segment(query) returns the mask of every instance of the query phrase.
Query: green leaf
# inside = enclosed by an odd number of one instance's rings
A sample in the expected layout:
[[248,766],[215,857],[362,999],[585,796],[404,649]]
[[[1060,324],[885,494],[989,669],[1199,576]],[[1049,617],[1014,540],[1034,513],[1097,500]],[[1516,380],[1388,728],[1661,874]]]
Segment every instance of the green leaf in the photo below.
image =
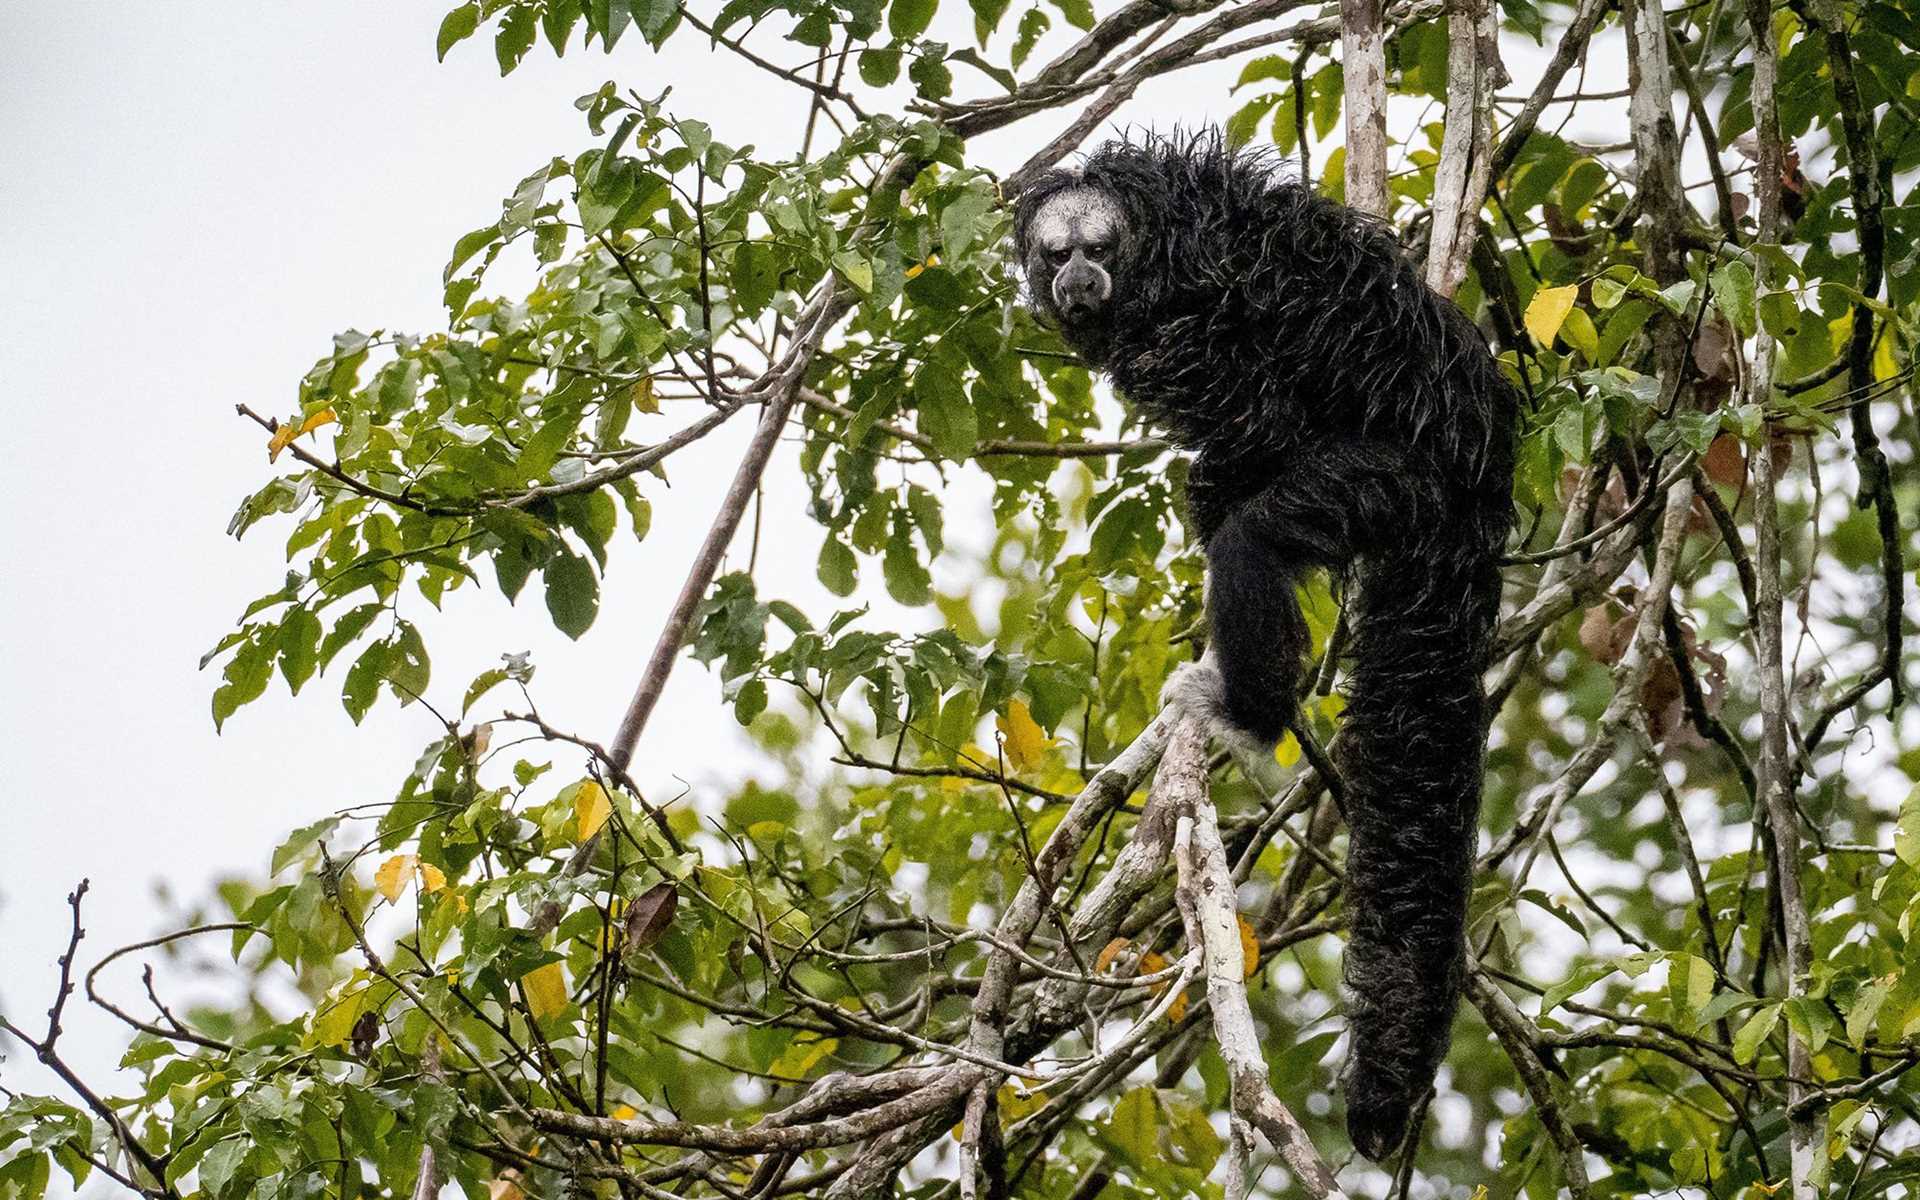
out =
[[1568,312],[1559,329],[1560,337],[1581,353],[1589,363],[1596,363],[1599,353],[1599,335],[1589,315],[1577,306]]
[[836,596],[849,597],[855,589],[857,581],[857,560],[852,550],[836,538],[830,537],[823,542],[819,556],[816,574],[822,584]]
[[1016,37],[1011,53],[1011,64],[1017,70],[1024,64],[1039,40],[1051,27],[1051,18],[1037,6],[1024,13],[1017,27]]
[[470,712],[474,704],[491,689],[509,678],[509,672],[503,668],[496,668],[480,673],[470,684],[463,699],[462,716]]
[[929,26],[937,8],[938,0],[893,0],[888,10],[888,30],[898,41],[910,41],[921,36]]
[[1778,1001],[1767,1004],[1754,1013],[1735,1035],[1733,1045],[1734,1058],[1740,1065],[1752,1064],[1760,1046],[1775,1027],[1781,1014],[1782,1006]]
[[1244,105],[1229,118],[1225,125],[1225,133],[1231,145],[1242,146],[1251,141],[1261,121],[1281,99],[1282,93],[1271,93],[1254,99]]
[[1894,849],[1898,858],[1909,867],[1920,867],[1920,784],[1916,784],[1909,792],[1900,806],[1894,840]]
[[922,99],[934,101],[944,100],[952,91],[952,75],[941,57],[931,53],[917,56],[909,67],[908,73]]
[[874,272],[872,264],[864,257],[851,249],[835,254],[833,262],[835,270],[852,286],[863,294],[871,294],[874,282]]
[[359,723],[376,699],[389,651],[388,644],[376,641],[365,649],[349,670],[343,684],[342,699],[343,706],[355,724]]
[[1114,1106],[1107,1118],[1100,1123],[1101,1131],[1110,1144],[1136,1166],[1152,1165],[1158,1157],[1158,1110],[1152,1085],[1144,1085],[1125,1093]]
[[1068,22],[1076,28],[1083,30],[1089,30],[1093,27],[1095,16],[1091,0],[1053,0],[1054,5],[1059,9]]
[[959,259],[992,223],[990,219],[995,207],[995,198],[983,187],[967,188],[941,211],[940,224],[943,247],[951,259]]
[[977,417],[955,370],[944,357],[924,364],[915,375],[912,388],[917,410],[917,430],[932,441],[935,451],[942,457],[958,461],[970,458],[978,441]]
[[1898,976],[1890,974],[1873,982],[1860,990],[1847,1013],[1845,1029],[1849,1042],[1858,1049],[1864,1049],[1868,1041],[1873,1035],[1879,1013],[1898,982]]
[[436,38],[436,51],[438,60],[443,61],[451,48],[459,42],[469,37],[477,30],[480,14],[478,3],[469,2],[449,12],[442,20]]
[[927,603],[931,598],[931,576],[920,561],[910,535],[908,522],[904,513],[897,513],[883,555],[883,571],[888,592],[895,599],[904,604],[916,606]]
[[310,847],[316,844],[337,826],[341,818],[336,815],[327,817],[292,832],[273,852],[270,863],[270,875],[276,875],[290,865]]
[[1721,309],[1743,337],[1752,335],[1755,329],[1755,292],[1753,271],[1746,263],[1733,261],[1725,263],[1712,272],[1711,279],[1717,301]]
[[743,726],[749,726],[765,710],[768,700],[768,693],[764,680],[753,679],[742,685],[734,697],[735,715],[738,722]]
[[225,683],[215,691],[212,701],[212,711],[217,731],[223,727],[225,719],[263,693],[272,673],[277,645],[255,637],[243,643],[224,671]]
[[889,86],[898,78],[902,53],[893,49],[869,49],[860,51],[857,61],[859,73],[863,82],[875,88]]
[[223,1193],[244,1165],[253,1144],[248,1137],[232,1137],[218,1143],[200,1160],[198,1168],[199,1183],[206,1194],[217,1197]]
[[443,284],[451,282],[456,271],[475,255],[498,239],[502,235],[498,222],[464,234],[456,243],[448,263],[443,272]]
[[317,668],[322,629],[320,620],[310,609],[299,607],[289,611],[281,623],[278,640],[279,666],[291,692],[296,694]]
[[570,638],[577,639],[590,628],[597,614],[598,600],[598,585],[591,564],[583,558],[563,550],[544,570],[546,604],[556,627]]
[[1689,954],[1685,956],[1687,961],[1686,984],[1686,1001],[1688,1009],[1697,1016],[1713,998],[1716,977],[1711,964],[1701,956]]
[[417,627],[410,622],[400,621],[396,635],[389,644],[389,651],[384,667],[385,678],[394,691],[403,707],[425,696],[430,682],[430,663],[423,639]]
[[1548,1016],[1564,1002],[1614,971],[1615,965],[1608,963],[1587,963],[1579,966],[1563,981],[1546,990],[1542,998],[1539,1011],[1542,1018]]
[[531,6],[517,5],[509,9],[496,32],[495,43],[496,59],[502,76],[510,74],[531,48],[536,38],[536,14]]

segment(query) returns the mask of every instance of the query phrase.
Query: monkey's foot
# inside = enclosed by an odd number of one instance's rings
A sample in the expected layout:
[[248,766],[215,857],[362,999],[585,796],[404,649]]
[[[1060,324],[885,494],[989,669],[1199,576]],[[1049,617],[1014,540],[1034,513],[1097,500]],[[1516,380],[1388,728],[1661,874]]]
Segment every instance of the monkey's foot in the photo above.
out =
[[1211,731],[1232,724],[1226,713],[1225,681],[1210,652],[1199,661],[1179,665],[1169,677],[1160,694],[1160,703],[1163,708],[1179,708],[1185,715],[1204,721]]
[[1262,738],[1233,718],[1228,708],[1224,678],[1210,650],[1200,661],[1178,666],[1162,689],[1160,701],[1163,708],[1175,708],[1188,717],[1203,722],[1209,734],[1244,761],[1259,762],[1271,759],[1277,739]]

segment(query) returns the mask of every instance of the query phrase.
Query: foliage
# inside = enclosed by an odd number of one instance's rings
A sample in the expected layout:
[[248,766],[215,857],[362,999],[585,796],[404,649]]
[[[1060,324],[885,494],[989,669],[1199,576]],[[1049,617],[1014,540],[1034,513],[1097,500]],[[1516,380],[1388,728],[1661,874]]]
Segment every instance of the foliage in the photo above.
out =
[[[873,2],[472,0],[445,16],[437,53],[490,36],[503,74],[534,52],[630,41],[780,75],[815,112],[796,155],[729,145],[671,101],[611,84],[579,101],[591,144],[534,170],[449,256],[444,332],[344,332],[302,381],[297,411],[261,417],[280,469],[240,504],[229,531],[285,530],[289,572],[207,656],[216,724],[275,686],[328,680],[353,718],[427,701],[444,726],[386,801],[320,818],[273,851],[270,878],[221,885],[222,916],[178,935],[226,940],[241,1001],[136,1018],[114,1098],[9,1095],[0,1115],[0,1198],[107,1171],[154,1195],[407,1196],[424,1172],[492,1196],[893,1195],[857,1180],[886,1137],[827,1134],[900,1095],[827,1103],[852,1078],[955,1061],[1003,914],[1078,795],[1149,725],[1162,681],[1198,637],[1201,567],[1177,511],[1184,464],[1126,417],[1019,303],[1001,199],[1018,165],[976,157],[970,137],[1229,50],[1240,67],[1229,131],[1286,155],[1337,194],[1345,76],[1325,23],[1245,46],[1208,2],[1178,10],[1200,39],[1168,56],[1114,57],[1171,9],[1074,1]],[[1511,572],[1472,946],[1523,1016],[1520,1039],[1468,1012],[1408,1177],[1436,1193],[1767,1196],[1787,1175],[1788,1038],[1805,1047],[1825,1143],[1816,1177],[1864,1198],[1920,1178],[1920,1108],[1904,1070],[1920,1059],[1920,726],[1886,702],[1903,684],[1884,613],[1916,553],[1912,366],[1920,285],[1919,4],[1823,2],[1772,11],[1789,223],[1776,241],[1756,236],[1752,43],[1737,5],[1692,5],[1668,15],[1683,136],[1712,167],[1678,225],[1679,273],[1652,261],[1639,151],[1585,143],[1564,131],[1629,118],[1605,95],[1554,106],[1495,171],[1462,303],[1532,398],[1515,497],[1528,535]],[[539,718],[530,662],[433,664],[429,608],[469,584],[516,600],[535,580],[549,620],[575,638],[595,622],[604,567],[656,520],[706,521],[666,487],[677,449],[786,401],[824,586],[890,602],[812,613],[752,570],[713,578],[684,641],[766,756],[765,782],[661,807],[638,794],[621,753]],[[1185,948],[1168,881],[1150,880],[1106,939],[1062,949],[1059,932],[1146,826],[1139,802],[1109,809],[1019,963],[1023,1076],[992,1094],[1013,1196],[1220,1196],[1228,1083],[1199,992],[1178,997],[1107,1070],[1073,1074],[1161,999]],[[1258,969],[1249,982],[1274,1086],[1331,1161],[1347,1159],[1338,1107],[1338,814],[1292,736],[1270,780],[1222,766],[1214,783]],[[1755,572],[1787,581],[1793,754],[1784,769],[1808,844],[1795,865],[1811,922],[1811,971],[1787,978],[1780,882],[1765,817]],[[1407,114],[1447,95],[1448,21],[1431,8],[1389,6],[1387,86]],[[1421,116],[1405,129],[1388,214],[1418,252],[1444,131]],[[957,1195],[952,1104],[905,1128],[898,1195]],[[1339,729],[1338,585],[1311,584],[1317,688],[1306,707],[1318,743]],[[1501,35],[1513,63],[1579,35],[1571,12],[1506,0]],[[785,1122],[814,1140],[731,1149],[701,1130],[743,1129],[807,1096],[828,1098]],[[948,541],[962,476],[986,481],[992,533],[975,553]],[[1762,455],[1780,467],[1778,554],[1759,536],[1752,469]],[[1049,978],[1102,976],[1057,1027],[1032,1017]],[[488,267],[529,252],[542,271],[525,296],[489,294]],[[1700,489],[1664,551],[1657,492],[1684,477]],[[640,1120],[624,1142],[587,1136],[550,1113]],[[1642,624],[1659,555],[1679,565],[1669,610]],[[54,1028],[9,1013],[12,1034],[57,1061]],[[1748,386],[1760,344],[1777,346],[1776,386]],[[1342,1183],[1379,1195],[1389,1176],[1354,1161]]]

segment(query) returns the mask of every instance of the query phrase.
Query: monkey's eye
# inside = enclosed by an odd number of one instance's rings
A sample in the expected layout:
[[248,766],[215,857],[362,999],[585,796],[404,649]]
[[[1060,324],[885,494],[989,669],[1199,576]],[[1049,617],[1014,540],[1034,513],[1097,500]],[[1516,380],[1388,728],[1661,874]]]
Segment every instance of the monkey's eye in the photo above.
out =
[[1063,265],[1070,261],[1073,251],[1069,248],[1059,248],[1049,251],[1048,257],[1056,265]]
[[1089,259],[1096,261],[1104,260],[1110,248],[1106,243],[1097,243],[1086,248],[1086,254]]

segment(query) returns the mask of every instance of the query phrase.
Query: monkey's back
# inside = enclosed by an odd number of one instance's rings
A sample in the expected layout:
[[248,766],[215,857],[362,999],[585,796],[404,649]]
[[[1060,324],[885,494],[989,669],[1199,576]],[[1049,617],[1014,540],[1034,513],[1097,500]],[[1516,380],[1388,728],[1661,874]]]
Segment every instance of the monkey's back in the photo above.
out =
[[1339,453],[1360,446],[1391,447],[1411,456],[1443,510],[1458,512],[1463,504],[1484,515],[1487,538],[1505,537],[1519,396],[1497,366],[1481,333],[1458,307],[1429,290],[1387,227],[1287,179],[1271,156],[1229,151],[1215,137],[1110,145],[1088,161],[1086,178],[1126,197],[1144,228],[1137,277],[1149,283],[1128,299],[1107,368],[1119,392],[1195,451],[1199,490],[1246,496],[1301,455]]

